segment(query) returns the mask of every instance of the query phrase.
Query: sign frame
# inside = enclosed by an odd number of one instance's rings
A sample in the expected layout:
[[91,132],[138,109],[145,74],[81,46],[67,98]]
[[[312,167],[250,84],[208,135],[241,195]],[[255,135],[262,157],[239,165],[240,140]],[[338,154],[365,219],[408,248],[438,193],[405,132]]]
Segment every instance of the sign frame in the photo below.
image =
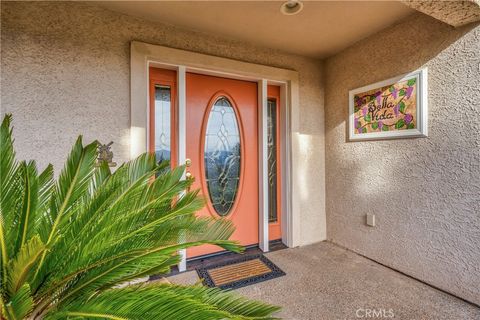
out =
[[[428,71],[426,67],[401,75],[365,86],[355,89],[349,91],[349,141],[373,140],[403,138],[424,137],[428,137]],[[355,94],[364,93],[389,86],[393,86],[399,83],[407,81],[412,79],[416,79],[415,83],[416,87],[416,114],[414,128],[401,128],[392,130],[384,131],[380,128],[379,132],[365,132],[359,133],[355,126],[358,122],[355,116]]]

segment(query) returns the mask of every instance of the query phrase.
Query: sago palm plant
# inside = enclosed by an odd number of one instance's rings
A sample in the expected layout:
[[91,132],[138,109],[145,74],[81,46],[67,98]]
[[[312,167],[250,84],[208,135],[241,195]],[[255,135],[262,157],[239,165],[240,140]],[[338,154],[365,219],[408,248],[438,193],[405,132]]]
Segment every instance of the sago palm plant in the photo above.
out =
[[75,143],[64,168],[55,182],[51,165],[38,175],[35,161],[16,161],[12,138],[11,115],[6,115],[1,125],[0,143],[0,319],[7,319],[202,319],[271,319],[271,315],[277,308],[214,289],[197,286],[183,286],[149,283],[119,286],[133,279],[167,271],[179,261],[178,249],[209,243],[234,251],[241,250],[234,242],[228,240],[234,228],[227,221],[197,218],[194,213],[204,205],[196,192],[186,192],[190,182],[181,179],[184,168],[169,170],[165,164],[157,164],[153,155],[146,154],[124,164],[112,174],[106,164],[95,167],[97,142],[83,146],[81,136]]

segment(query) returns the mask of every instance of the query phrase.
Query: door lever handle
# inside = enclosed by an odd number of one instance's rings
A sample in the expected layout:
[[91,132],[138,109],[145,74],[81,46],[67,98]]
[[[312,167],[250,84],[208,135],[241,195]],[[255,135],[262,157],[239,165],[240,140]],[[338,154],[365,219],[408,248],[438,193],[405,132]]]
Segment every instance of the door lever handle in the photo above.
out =
[[[185,174],[185,179],[188,181],[195,179],[194,178],[192,174],[190,173],[192,172],[187,171]],[[190,191],[191,183],[187,188],[187,192],[189,192]]]

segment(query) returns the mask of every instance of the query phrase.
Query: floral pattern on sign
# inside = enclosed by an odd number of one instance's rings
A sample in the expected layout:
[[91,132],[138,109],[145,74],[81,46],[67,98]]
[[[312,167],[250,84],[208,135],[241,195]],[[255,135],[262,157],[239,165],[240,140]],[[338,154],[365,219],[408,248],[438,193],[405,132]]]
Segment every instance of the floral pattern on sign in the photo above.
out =
[[413,129],[417,129],[417,78],[411,78],[386,86],[360,93],[354,95],[354,129],[356,134],[363,134],[377,132],[383,132]]

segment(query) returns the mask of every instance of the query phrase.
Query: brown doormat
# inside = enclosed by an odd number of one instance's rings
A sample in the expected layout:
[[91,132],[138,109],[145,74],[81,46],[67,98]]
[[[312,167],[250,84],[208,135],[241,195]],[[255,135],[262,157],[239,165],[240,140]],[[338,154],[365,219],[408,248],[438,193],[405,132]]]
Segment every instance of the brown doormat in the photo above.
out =
[[263,255],[251,255],[249,256],[241,256],[236,259],[209,266],[196,269],[198,275],[206,286],[211,287],[217,287],[223,289],[234,289],[257,283],[279,277],[286,274],[277,266]]

